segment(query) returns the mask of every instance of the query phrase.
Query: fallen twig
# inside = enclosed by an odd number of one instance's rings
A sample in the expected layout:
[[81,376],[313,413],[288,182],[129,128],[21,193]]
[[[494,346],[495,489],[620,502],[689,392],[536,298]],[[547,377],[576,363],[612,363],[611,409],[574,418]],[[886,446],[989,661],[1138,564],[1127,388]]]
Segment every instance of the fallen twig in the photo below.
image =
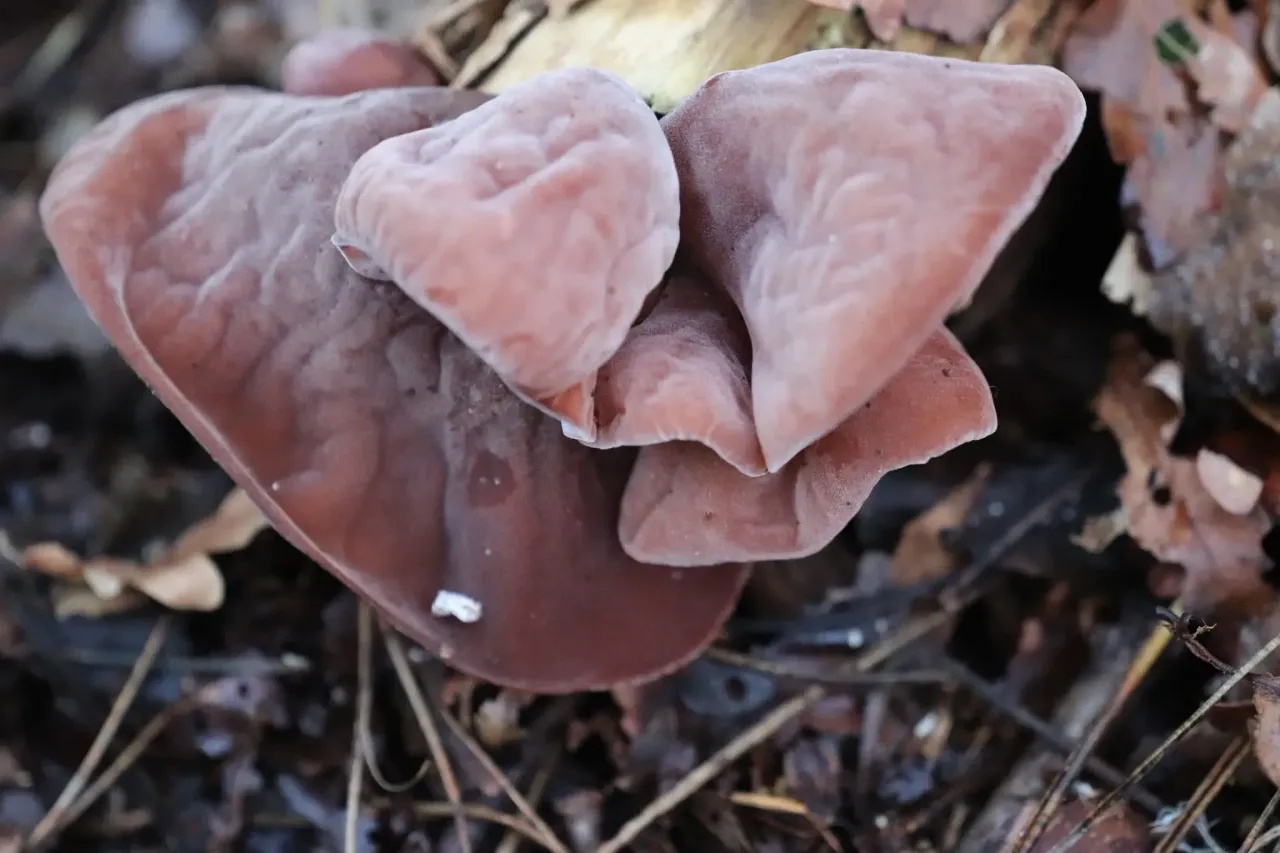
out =
[[71,807],[84,790],[114,737],[165,643],[168,631],[170,618],[167,614],[160,617],[152,629],[135,664],[112,706],[110,712],[76,771],[50,809],[32,830],[26,841],[26,848],[30,850],[38,848],[52,836],[74,820],[78,814]]

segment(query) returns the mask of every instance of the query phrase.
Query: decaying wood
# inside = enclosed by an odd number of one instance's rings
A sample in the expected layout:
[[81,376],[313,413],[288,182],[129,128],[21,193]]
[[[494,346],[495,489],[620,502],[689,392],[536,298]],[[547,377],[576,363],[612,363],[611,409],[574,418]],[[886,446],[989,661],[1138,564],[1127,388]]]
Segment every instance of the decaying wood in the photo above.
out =
[[620,74],[659,112],[667,111],[717,71],[753,66],[804,51],[820,20],[833,14],[799,0],[590,0],[565,16],[543,18],[513,49],[480,88],[493,93],[549,69],[573,66],[600,67]]
[[[982,44],[957,45],[937,35],[904,27],[891,44],[877,43],[860,17],[799,0],[586,0],[565,16],[541,16],[518,41],[510,38],[511,27],[498,29],[504,42],[482,52],[490,68],[471,69],[470,79],[479,79],[481,89],[495,93],[544,71],[571,66],[591,66],[613,71],[629,82],[659,112],[666,112],[715,73],[762,64],[811,49],[833,47],[871,47],[1009,63],[1049,63],[1055,60],[1070,24],[1078,14],[1083,0],[1016,0]],[[514,2],[515,10],[528,25],[528,9]]]

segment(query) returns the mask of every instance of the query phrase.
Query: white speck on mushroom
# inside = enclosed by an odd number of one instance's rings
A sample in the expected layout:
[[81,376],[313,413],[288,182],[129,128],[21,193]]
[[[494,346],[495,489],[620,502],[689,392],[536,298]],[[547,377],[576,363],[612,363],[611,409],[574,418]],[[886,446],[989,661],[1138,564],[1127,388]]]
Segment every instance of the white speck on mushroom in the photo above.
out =
[[581,441],[589,441],[592,437],[589,432],[579,429],[577,426],[561,420],[561,425],[562,433],[565,437]]
[[272,492],[277,492],[281,489],[281,485],[280,481],[274,481],[269,485]]
[[463,594],[441,589],[432,603],[431,610],[433,615],[443,617],[451,616],[465,623],[474,623],[480,619],[482,611],[482,606],[480,602]]
[[491,556],[492,554],[492,550],[491,548],[486,546],[484,549],[484,555],[487,556]]

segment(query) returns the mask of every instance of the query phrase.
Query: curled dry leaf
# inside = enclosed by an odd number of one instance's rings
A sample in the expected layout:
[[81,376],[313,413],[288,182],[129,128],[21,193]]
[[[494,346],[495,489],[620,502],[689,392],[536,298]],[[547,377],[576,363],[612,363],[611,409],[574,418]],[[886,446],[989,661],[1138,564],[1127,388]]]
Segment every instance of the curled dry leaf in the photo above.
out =
[[1197,473],[1204,487],[1223,509],[1235,515],[1247,515],[1257,506],[1263,490],[1263,479],[1242,468],[1226,455],[1202,448],[1196,456]]
[[1266,587],[1261,574],[1269,564],[1261,544],[1271,522],[1260,508],[1240,516],[1227,511],[1211,495],[1202,482],[1194,460],[1171,455],[1167,444],[1180,416],[1178,405],[1146,378],[1152,373],[1153,361],[1130,336],[1120,338],[1106,384],[1094,401],[1095,412],[1117,439],[1128,470],[1117,489],[1133,540],[1160,560],[1182,566],[1186,573],[1183,594],[1189,612],[1229,603],[1245,603]]
[[[1170,263],[1197,241],[1201,226],[1200,219],[1218,206],[1221,139],[1219,131],[1236,132],[1245,126],[1267,86],[1253,54],[1246,27],[1224,9],[1217,6],[1211,22],[1192,14],[1185,0],[1098,0],[1082,15],[1064,49],[1063,67],[1081,86],[1102,92],[1102,118],[1114,160],[1131,165],[1125,192],[1140,206],[1142,228],[1158,268]],[[1198,104],[1212,109],[1205,116],[1195,109]]]
[[946,577],[957,568],[957,557],[942,541],[943,532],[963,525],[989,476],[990,467],[984,463],[967,480],[955,488],[935,505],[909,522],[904,529],[892,559],[891,577],[896,585],[906,586]]
[[221,606],[225,591],[223,575],[209,555],[237,551],[247,546],[267,525],[265,517],[241,489],[233,489],[214,514],[190,527],[173,544],[154,559],[142,562],[110,557],[83,559],[59,543],[38,543],[23,549],[23,566],[66,580],[83,583],[107,606],[94,610],[81,595],[64,597],[63,616],[73,611],[83,615],[101,615],[130,607],[139,601],[134,591],[175,610],[213,611]]

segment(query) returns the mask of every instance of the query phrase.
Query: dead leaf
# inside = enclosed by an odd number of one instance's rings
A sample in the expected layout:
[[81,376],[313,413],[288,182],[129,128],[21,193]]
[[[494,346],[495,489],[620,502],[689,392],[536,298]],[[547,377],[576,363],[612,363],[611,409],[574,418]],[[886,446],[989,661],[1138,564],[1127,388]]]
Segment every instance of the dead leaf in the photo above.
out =
[[1082,526],[1080,533],[1070,535],[1070,541],[1090,553],[1099,554],[1106,550],[1117,538],[1127,532],[1129,523],[1127,513],[1122,505],[1111,513],[1088,518]]
[[[1169,265],[1198,242],[1204,216],[1218,208],[1223,192],[1220,129],[1235,134],[1247,125],[1266,89],[1265,79],[1249,47],[1238,40],[1250,31],[1219,4],[1210,8],[1210,22],[1197,17],[1186,0],[1098,0],[1082,15],[1064,48],[1063,67],[1082,87],[1102,92],[1103,122],[1112,156],[1119,163],[1130,164],[1125,187],[1126,197],[1139,205],[1143,232],[1157,270]],[[1207,117],[1193,109],[1198,104],[1213,108]]]
[[909,586],[946,577],[958,568],[957,556],[943,544],[942,537],[945,531],[961,526],[965,521],[990,474],[990,466],[983,464],[964,482],[955,488],[935,505],[909,522],[904,528],[892,558],[890,575],[895,585]]
[[1212,608],[1222,603],[1247,601],[1268,589],[1261,576],[1268,564],[1261,542],[1271,526],[1265,512],[1256,509],[1242,516],[1226,511],[1212,496],[1202,482],[1194,460],[1174,456],[1168,451],[1169,429],[1180,418],[1180,407],[1148,379],[1155,365],[1133,337],[1125,335],[1118,342],[1107,381],[1094,401],[1095,412],[1118,441],[1127,469],[1118,489],[1132,538],[1157,559],[1182,566],[1187,574],[1183,593],[1188,611]]
[[1063,49],[1062,67],[1081,87],[1101,92],[1105,97],[1129,106],[1145,117],[1165,117],[1188,113],[1190,106],[1185,89],[1170,66],[1161,62],[1155,47],[1155,36],[1171,21],[1188,21],[1192,18],[1183,0],[1096,0],[1079,18]]
[[[241,489],[232,490],[213,515],[191,526],[173,544],[152,561],[145,563],[113,557],[101,557],[85,560],[59,543],[36,543],[22,551],[22,563],[25,567],[74,583],[60,596],[59,613],[98,616],[136,606],[140,601],[137,592],[174,610],[212,611],[221,606],[225,593],[224,582],[220,571],[209,555],[237,551],[247,546],[268,524],[261,512]],[[86,598],[84,593],[92,593],[92,599]]]
[[1231,133],[1237,133],[1246,126],[1267,88],[1266,81],[1254,58],[1233,37],[1208,28],[1196,31],[1200,40],[1200,48],[1196,55],[1187,62],[1187,67],[1197,85],[1197,98],[1205,104],[1213,107],[1212,120],[1219,127]]
[[1256,757],[1262,770],[1273,784],[1280,785],[1280,680],[1268,675],[1255,675],[1252,680],[1254,706],[1257,712],[1257,719],[1253,734],[1253,742]]
[[1264,482],[1261,478],[1242,468],[1226,455],[1203,448],[1198,452],[1196,459],[1197,472],[1202,483],[1210,494],[1223,509],[1235,515],[1248,515],[1257,505],[1262,494]]

